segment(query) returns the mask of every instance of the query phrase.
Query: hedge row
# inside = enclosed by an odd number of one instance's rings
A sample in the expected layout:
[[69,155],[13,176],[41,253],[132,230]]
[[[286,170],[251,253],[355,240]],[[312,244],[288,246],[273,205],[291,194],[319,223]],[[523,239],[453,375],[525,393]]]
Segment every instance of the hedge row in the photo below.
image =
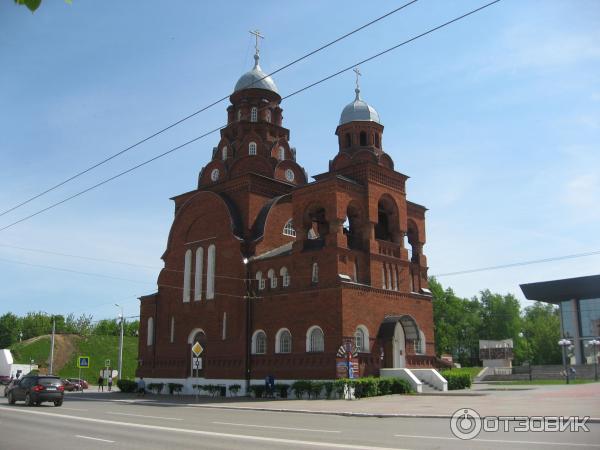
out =
[[355,379],[340,379],[333,381],[322,381],[300,380],[295,382],[291,385],[291,389],[298,400],[306,396],[317,399],[323,396],[328,399],[335,398],[343,398],[347,386],[354,389],[354,397],[360,398],[394,394],[404,394],[412,392],[410,384],[405,380],[398,378],[386,378],[367,377]]
[[470,373],[466,371],[460,371],[460,369],[453,369],[440,372],[441,375],[447,380],[448,384],[448,390],[457,390],[461,389],[470,388],[472,383],[472,379]]
[[125,379],[121,379],[117,380],[117,386],[121,392],[129,393],[136,392],[137,390],[137,385],[136,381]]

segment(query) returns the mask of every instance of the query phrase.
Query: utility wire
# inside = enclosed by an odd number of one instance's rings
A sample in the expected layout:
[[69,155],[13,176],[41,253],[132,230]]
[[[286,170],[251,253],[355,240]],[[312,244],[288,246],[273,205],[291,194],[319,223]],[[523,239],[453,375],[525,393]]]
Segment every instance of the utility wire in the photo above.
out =
[[[60,182],[8,209],[0,212],[1,217],[58,188],[127,152],[150,140],[205,111],[227,99],[231,94],[227,95],[176,121],[167,126],[108,157],[77,173]],[[419,0],[412,0],[405,4],[331,41],[288,63],[247,86],[244,88],[249,88],[263,80],[286,69],[348,37],[384,19],[417,2]]]
[[[27,216],[26,216],[1,228],[0,231],[3,231],[53,208],[82,195],[120,177],[182,148],[222,129],[228,125],[225,124],[188,141],[141,163],[100,182],[88,188]],[[353,64],[322,79],[306,86],[282,98],[286,99],[296,95],[339,75],[358,65],[365,63],[390,52],[431,33],[467,17],[490,6],[499,2],[501,0],[495,0],[489,3],[435,27],[427,31],[365,59]]]

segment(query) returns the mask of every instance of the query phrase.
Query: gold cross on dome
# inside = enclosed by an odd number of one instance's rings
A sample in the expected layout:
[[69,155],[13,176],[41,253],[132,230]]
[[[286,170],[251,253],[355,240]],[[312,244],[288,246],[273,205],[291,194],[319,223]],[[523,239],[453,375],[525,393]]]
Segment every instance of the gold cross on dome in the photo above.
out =
[[353,69],[354,73],[355,71],[356,77],[356,89],[359,89],[359,76],[361,76],[362,75],[360,71],[358,66]]
[[264,36],[260,34],[260,31],[258,30],[252,30],[248,32],[255,36],[255,54],[258,55],[259,53],[259,38],[264,40]]

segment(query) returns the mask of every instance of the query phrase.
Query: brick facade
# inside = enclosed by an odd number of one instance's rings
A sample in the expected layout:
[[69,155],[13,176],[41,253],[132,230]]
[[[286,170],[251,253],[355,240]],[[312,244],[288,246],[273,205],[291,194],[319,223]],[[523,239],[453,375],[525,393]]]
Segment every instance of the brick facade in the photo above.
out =
[[[377,375],[380,367],[435,365],[432,306],[427,284],[427,261],[422,249],[425,243],[425,207],[406,201],[406,176],[394,170],[393,159],[382,150],[383,126],[374,121],[356,121],[338,126],[339,148],[326,173],[315,176],[315,181],[309,184],[304,170],[296,161],[296,153],[289,143],[289,131],[282,126],[281,96],[271,90],[248,88],[233,93],[227,111],[228,121],[210,161],[200,172],[197,189],[173,198],[176,212],[163,257],[164,267],[159,275],[157,293],[140,298],[140,333],[138,377],[184,380],[192,375],[192,344],[198,339],[203,346],[201,378],[224,380],[262,379],[271,373],[276,379],[331,379],[336,377],[336,351],[345,340],[354,340],[358,326],[363,330],[364,343],[358,358],[361,375]],[[291,333],[291,347],[287,353],[276,353],[276,335],[283,328]],[[323,351],[308,351],[312,340],[306,332],[316,325],[323,331]],[[259,329],[267,335],[264,353],[250,355],[252,336]],[[283,229],[291,219],[295,236]],[[256,278],[260,271],[264,283]]]

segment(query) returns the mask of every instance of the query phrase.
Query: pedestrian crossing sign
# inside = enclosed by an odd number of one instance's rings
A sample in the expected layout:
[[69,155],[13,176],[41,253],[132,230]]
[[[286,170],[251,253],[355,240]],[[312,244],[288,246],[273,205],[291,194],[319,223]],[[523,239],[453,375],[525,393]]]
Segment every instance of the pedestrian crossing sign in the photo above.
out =
[[89,356],[79,356],[78,358],[78,362],[77,367],[81,369],[84,368],[86,369],[89,368],[90,364],[90,360]]

